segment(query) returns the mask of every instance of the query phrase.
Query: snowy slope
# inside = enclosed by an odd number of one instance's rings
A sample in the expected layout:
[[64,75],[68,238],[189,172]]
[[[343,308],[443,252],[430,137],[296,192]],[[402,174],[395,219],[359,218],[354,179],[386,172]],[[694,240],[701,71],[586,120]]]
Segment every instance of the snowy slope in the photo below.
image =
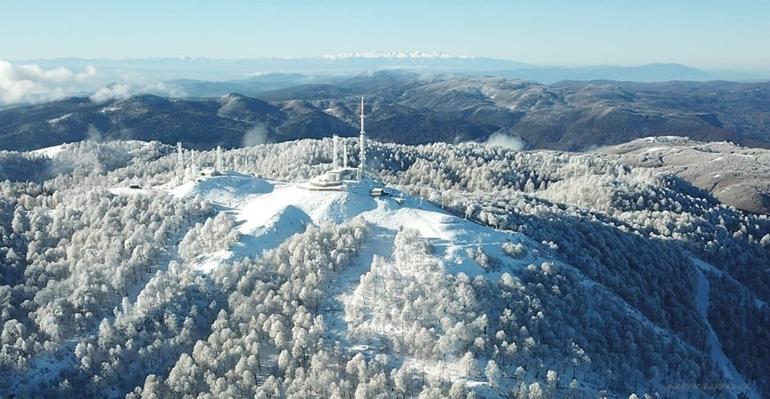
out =
[[49,158],[53,158],[64,150],[67,144],[61,144],[53,146],[31,151],[29,152],[32,154],[49,157]]
[[[226,267],[231,261],[243,257],[259,257],[264,251],[276,248],[294,234],[302,233],[309,225],[342,224],[360,217],[369,224],[369,236],[354,261],[329,287],[330,295],[322,302],[322,313],[329,327],[328,335],[352,353],[361,353],[372,356],[390,351],[387,341],[361,337],[361,331],[376,335],[397,336],[403,332],[395,326],[368,324],[358,325],[356,334],[351,330],[354,319],[350,309],[366,299],[362,279],[371,269],[376,259],[392,259],[394,242],[399,231],[410,228],[430,244],[431,256],[448,275],[462,274],[497,281],[503,273],[549,262],[574,273],[582,279],[581,286],[586,290],[600,293],[621,308],[629,317],[667,340],[671,338],[671,332],[662,329],[624,301],[555,256],[548,247],[532,240],[523,234],[493,229],[453,215],[420,198],[405,196],[397,190],[390,191],[406,200],[400,205],[393,196],[374,199],[368,193],[375,183],[371,181],[352,184],[344,191],[317,191],[308,189],[304,184],[278,182],[238,173],[228,173],[173,187],[168,190],[176,197],[197,196],[208,200],[236,219],[240,240],[228,250],[207,254],[199,260],[196,267],[200,272],[209,273],[218,267]],[[482,372],[469,372],[460,357],[430,359],[404,355],[391,358],[391,364],[399,364],[436,378],[460,381],[483,396],[495,397]],[[524,245],[524,254],[519,257],[508,256],[502,249],[503,243],[519,243]],[[583,387],[584,392],[597,392],[602,383],[598,379],[594,388],[588,380]],[[482,253],[492,261],[484,265],[475,256]],[[738,382],[742,380],[733,368],[724,368]],[[413,272],[400,270],[407,277]],[[420,279],[419,274],[408,278]],[[530,373],[527,378],[536,377]]]
[[[389,232],[391,238],[400,229],[413,229],[430,242],[450,273],[462,272],[470,276],[482,274],[486,271],[468,256],[466,249],[480,247],[486,253],[500,257],[504,256],[500,247],[504,242],[519,242],[527,239],[522,235],[495,230],[452,215],[430,203],[408,196],[403,204],[398,204],[392,195],[377,199],[369,195],[369,190],[377,184],[371,181],[353,185],[344,191],[317,191],[308,189],[302,184],[276,182],[238,173],[229,173],[222,176],[209,177],[201,181],[187,183],[171,188],[170,192],[176,197],[197,196],[208,200],[234,216],[239,223],[241,242],[232,249],[239,256],[255,256],[266,250],[274,248],[291,235],[303,231],[306,225],[341,224],[360,216],[373,226]],[[400,192],[393,190],[396,196],[402,196]]]
[[708,327],[707,336],[707,345],[710,356],[729,380],[729,385],[734,388],[728,390],[738,393],[747,391],[749,397],[758,399],[761,397],[754,387],[748,384],[745,378],[736,369],[732,362],[723,351],[722,346],[713,328],[708,320],[709,294],[709,281],[704,273],[721,273],[713,266],[699,259],[693,258],[693,262],[697,267],[697,307]]
[[[325,318],[330,325],[332,337],[341,341],[349,351],[373,354],[384,351],[383,344],[361,339],[348,339],[346,307],[356,300],[356,290],[362,276],[368,272],[375,257],[386,259],[392,255],[395,235],[404,228],[414,230],[431,245],[432,253],[447,273],[498,279],[502,272],[500,265],[483,267],[471,255],[480,251],[490,257],[500,259],[509,258],[503,268],[522,267],[549,259],[540,255],[539,246],[520,233],[503,232],[457,217],[426,201],[404,195],[395,189],[390,191],[394,195],[375,199],[369,195],[371,188],[379,185],[372,181],[351,184],[343,191],[312,191],[303,184],[277,182],[237,173],[229,173],[222,176],[209,177],[197,182],[190,182],[171,188],[170,192],[177,197],[198,196],[212,202],[237,220],[241,239],[229,251],[207,254],[197,265],[198,270],[208,273],[217,267],[227,267],[228,262],[237,258],[258,256],[264,251],[275,248],[290,237],[305,230],[308,225],[340,224],[362,217],[369,225],[370,235],[351,266],[330,287],[331,294],[323,304]],[[436,377],[464,380],[459,359],[440,361],[429,361],[413,358],[403,358],[399,362]],[[501,248],[502,243],[522,243],[532,249],[518,259],[507,257]],[[484,386],[483,376],[467,376],[468,387]],[[396,196],[405,199],[401,205],[396,200]]]
[[[516,151],[468,144],[415,147],[372,144],[372,164],[390,195],[374,199],[369,191],[382,183],[346,181],[345,189],[320,189],[302,182],[328,170],[328,140],[251,147],[225,152],[220,163],[213,151],[194,154],[198,164],[182,177],[171,149],[121,143],[67,148],[50,161],[90,155],[96,165],[120,156],[97,176],[62,176],[52,187],[63,187],[55,196],[43,197],[36,186],[3,189],[6,196],[22,188],[28,196],[7,212],[5,241],[15,247],[4,256],[12,262],[24,248],[34,261],[9,281],[28,280],[28,298],[10,291],[15,310],[34,294],[35,312],[3,327],[4,348],[25,349],[50,337],[59,337],[55,345],[12,357],[16,363],[0,382],[0,396],[71,397],[65,378],[94,397],[137,397],[154,393],[159,397],[370,397],[367,393],[388,391],[399,397],[465,397],[469,390],[479,397],[628,397],[632,394],[678,398],[692,388],[692,397],[713,397],[713,384],[731,384],[721,390],[725,397],[763,396],[763,323],[767,300],[760,267],[768,259],[760,247],[770,243],[767,220],[725,208],[679,182],[588,155]],[[38,273],[60,266],[68,267],[54,283],[39,284]],[[35,240],[17,250],[12,235],[21,232]],[[225,163],[242,172],[213,173],[213,165]],[[713,255],[712,248],[725,248],[725,259]]]

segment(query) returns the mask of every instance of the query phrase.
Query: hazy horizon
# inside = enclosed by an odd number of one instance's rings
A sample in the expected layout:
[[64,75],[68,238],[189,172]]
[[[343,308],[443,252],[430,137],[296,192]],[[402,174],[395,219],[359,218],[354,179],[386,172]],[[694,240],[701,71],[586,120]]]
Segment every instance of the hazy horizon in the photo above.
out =
[[[347,74],[390,69],[491,74],[503,77],[548,83],[561,80],[704,81],[709,80],[764,81],[770,78],[770,42],[761,38],[770,36],[770,3],[753,0],[741,0],[728,4],[720,1],[682,2],[649,1],[642,4],[610,1],[574,2],[559,0],[532,3],[491,1],[481,5],[457,1],[372,4],[349,1],[272,3],[235,1],[189,5],[180,1],[155,2],[140,0],[125,5],[82,0],[64,3],[43,0],[34,4],[11,2],[3,5],[0,15],[0,37],[11,38],[0,42],[0,104],[43,102],[71,95],[116,91],[108,85],[118,84],[120,96],[145,91],[177,96],[184,91],[167,84],[168,80],[187,79],[218,81],[243,79],[268,73]],[[334,62],[336,56],[353,54],[374,56]],[[532,67],[542,69],[532,73],[498,73]],[[403,53],[417,53],[417,58],[402,57]],[[381,54],[396,55],[391,59],[375,57]]]
[[0,20],[0,36],[14,38],[0,43],[0,59],[11,60],[53,59],[62,57],[124,59],[187,57],[223,59],[243,59],[285,57],[314,57],[361,51],[387,52],[419,50],[461,56],[488,57],[548,66],[639,65],[654,63],[676,63],[705,70],[770,71],[770,44],[761,37],[770,37],[770,3],[753,0],[746,0],[729,3],[713,1],[671,3],[658,0],[641,4],[609,1],[587,2],[552,1],[533,3],[492,1],[482,6],[454,1],[383,4],[363,4],[353,1],[274,3],[231,2],[190,6],[182,2],[157,2],[141,1],[118,5],[87,1],[62,3],[45,1],[31,5],[22,2],[6,4]]
[[419,57],[404,57],[409,59],[430,58],[427,54],[435,54],[436,58],[459,59],[497,60],[520,64],[522,68],[581,68],[604,67],[616,67],[629,68],[656,65],[676,65],[695,69],[706,72],[732,72],[761,73],[770,72],[770,67],[755,69],[729,68],[705,68],[694,65],[677,62],[652,61],[639,63],[621,63],[539,64],[520,59],[502,58],[483,55],[453,54],[429,51],[412,50],[396,51],[365,51],[347,53],[312,55],[241,57],[216,57],[189,55],[173,56],[123,57],[90,57],[74,56],[44,57],[20,59],[4,59],[7,61],[20,64],[46,61],[50,62],[62,60],[107,61],[156,61],[169,60],[190,61],[203,60],[229,62],[263,60],[341,59],[346,58],[379,59],[388,58],[386,54],[407,54],[418,53],[426,55]]

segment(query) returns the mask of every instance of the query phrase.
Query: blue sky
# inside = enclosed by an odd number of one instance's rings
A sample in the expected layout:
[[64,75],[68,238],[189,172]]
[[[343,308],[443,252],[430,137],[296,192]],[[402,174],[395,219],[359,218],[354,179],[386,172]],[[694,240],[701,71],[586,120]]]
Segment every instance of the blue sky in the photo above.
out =
[[0,59],[15,60],[77,56],[119,58],[194,56],[221,58],[242,58],[284,56],[311,56],[359,51],[434,51],[452,54],[503,58],[537,64],[560,65],[584,65],[607,64],[632,65],[655,62],[677,62],[705,69],[770,70],[770,0],[698,1],[619,0],[569,1],[400,1],[382,2],[350,1],[188,1],[136,0],[129,2],[73,1],[5,1],[0,4]]

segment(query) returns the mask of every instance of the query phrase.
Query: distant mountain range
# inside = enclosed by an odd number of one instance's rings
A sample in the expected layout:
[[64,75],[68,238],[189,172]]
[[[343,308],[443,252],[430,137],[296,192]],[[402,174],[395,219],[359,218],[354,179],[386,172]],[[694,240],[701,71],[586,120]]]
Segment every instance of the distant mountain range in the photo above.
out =
[[16,107],[0,111],[0,150],[30,150],[91,137],[150,140],[155,139],[171,144],[180,141],[192,147],[207,148],[218,145],[233,147],[248,144],[330,136],[333,132],[343,136],[356,135],[358,96],[367,96],[367,132],[374,140],[411,144],[438,142],[486,141],[494,133],[521,140],[526,148],[580,150],[621,143],[640,137],[667,135],[687,136],[700,141],[728,141],[747,146],[770,148],[770,83],[695,82],[637,83],[599,81],[589,82],[568,81],[550,85],[501,78],[448,75],[428,77],[415,73],[389,71],[337,79],[332,83],[291,83],[316,81],[303,75],[267,75],[238,83],[179,81],[186,89],[212,93],[222,90],[236,90],[248,93],[201,98],[168,98],[146,94],[98,103],[81,96],[48,103]]
[[107,82],[117,80],[127,76],[158,80],[186,79],[222,81],[227,80],[237,80],[269,73],[290,73],[332,76],[347,75],[389,69],[398,69],[412,71],[481,74],[551,83],[566,80],[609,80],[651,82],[679,80],[697,81],[718,80],[770,80],[770,71],[752,73],[731,71],[705,71],[674,63],[656,63],[634,66],[603,65],[570,67],[537,65],[497,58],[457,56],[431,52],[359,52],[354,53],[313,57],[262,58],[240,59],[182,58],[112,59],[57,58],[18,61],[18,63],[32,63],[45,68],[65,67],[78,70],[93,65]]

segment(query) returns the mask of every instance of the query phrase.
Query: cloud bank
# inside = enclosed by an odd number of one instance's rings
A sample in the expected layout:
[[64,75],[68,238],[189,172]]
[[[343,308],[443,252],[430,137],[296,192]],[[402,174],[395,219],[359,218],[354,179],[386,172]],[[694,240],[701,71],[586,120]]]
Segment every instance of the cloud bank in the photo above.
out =
[[[144,77],[128,74],[116,75],[112,73],[98,73],[96,68],[92,66],[86,66],[81,72],[60,66],[56,67],[44,68],[34,64],[18,64],[7,61],[0,60],[0,104],[35,103],[57,100],[69,96],[93,93],[89,98],[96,103],[125,99],[136,93],[148,93],[171,97],[178,97],[186,95],[182,90],[162,82],[149,80]],[[116,83],[106,85],[110,80]]]
[[0,103],[7,104],[20,103],[31,103],[54,100],[64,97],[80,90],[90,82],[97,74],[96,68],[88,66],[82,71],[77,73],[63,67],[44,69],[35,64],[23,65],[15,64],[0,59]]

